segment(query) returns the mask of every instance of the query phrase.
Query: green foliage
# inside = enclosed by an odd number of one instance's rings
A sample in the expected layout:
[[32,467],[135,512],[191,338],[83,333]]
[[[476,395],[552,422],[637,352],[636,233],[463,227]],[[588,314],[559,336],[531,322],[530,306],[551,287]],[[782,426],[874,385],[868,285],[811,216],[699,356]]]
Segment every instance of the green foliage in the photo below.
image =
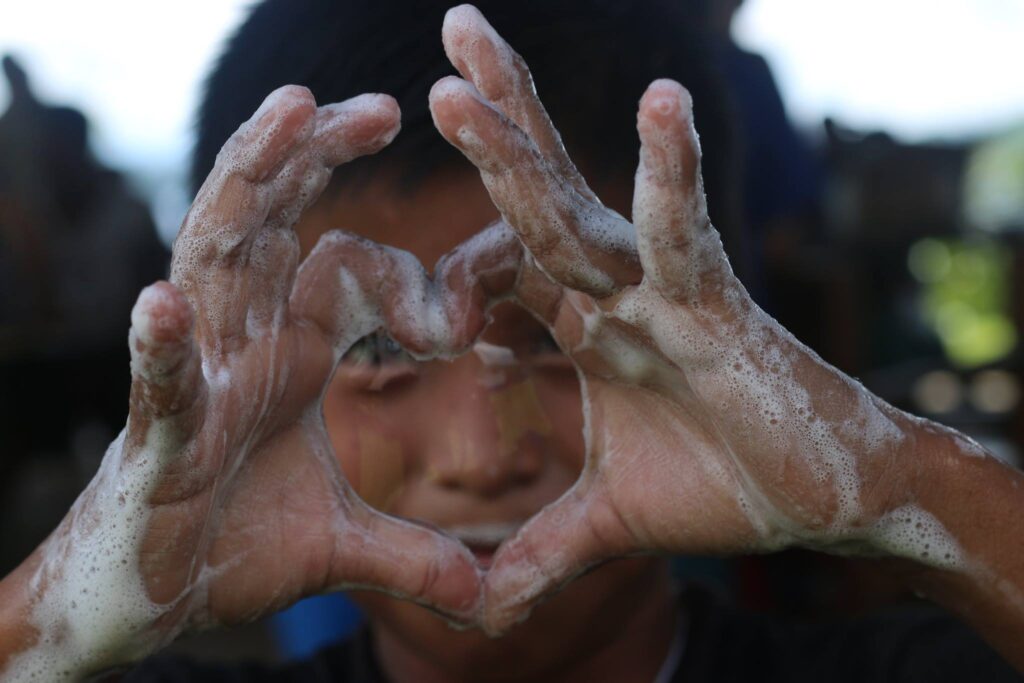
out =
[[913,245],[908,256],[908,268],[922,286],[921,303],[924,317],[936,332],[950,361],[959,367],[972,368],[997,361],[1008,355],[1017,344],[1017,332],[1009,315],[1009,296],[1010,252],[990,239],[942,240],[927,238]]

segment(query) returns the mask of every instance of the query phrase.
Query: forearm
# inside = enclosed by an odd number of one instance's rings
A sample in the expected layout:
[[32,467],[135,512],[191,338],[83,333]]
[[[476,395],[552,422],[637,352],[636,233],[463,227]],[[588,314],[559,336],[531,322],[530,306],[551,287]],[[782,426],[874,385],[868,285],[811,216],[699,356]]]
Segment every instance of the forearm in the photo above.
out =
[[[987,454],[978,444],[952,430],[896,410],[823,361],[797,341],[768,324],[758,338],[771,340],[780,352],[766,357],[788,359],[775,372],[762,360],[744,361],[760,372],[757,381],[748,384],[764,406],[772,408],[779,424],[798,425],[813,420],[780,443],[797,445],[795,451],[805,457],[787,458],[790,466],[781,478],[781,490],[801,492],[801,499],[826,511],[824,528],[797,529],[792,542],[836,552],[879,555],[901,559],[911,587],[965,619],[1019,670],[1024,671],[1024,543],[1019,521],[1024,519],[1024,475]],[[774,421],[749,430],[750,446],[776,443]],[[801,485],[800,471],[806,467],[834,484],[830,487]],[[845,486],[856,494],[844,510],[839,493]],[[728,415],[748,415],[751,409],[737,405]]]
[[[793,402],[783,408],[790,423],[811,412],[828,425],[832,457],[855,453],[857,494],[853,525],[828,528],[823,537],[825,549],[857,553],[859,544],[866,543],[868,552],[901,559],[911,588],[960,616],[977,630],[1017,668],[1024,672],[1024,533],[1020,530],[1024,512],[1024,475],[994,458],[975,442],[953,430],[896,410],[829,365],[783,333],[776,342],[792,360],[791,371],[796,386],[806,388],[810,411],[794,415]],[[777,387],[771,398],[800,395]]]
[[833,550],[856,553],[858,544],[866,541],[869,553],[898,558],[913,591],[938,603],[968,622],[1016,668],[1024,673],[1024,533],[1020,530],[1024,514],[1024,475],[993,457],[975,442],[953,430],[894,409],[811,354],[795,354],[794,374],[812,389],[809,394],[829,399],[818,403],[816,412],[834,424],[856,425],[836,442],[857,453],[859,519],[854,526],[835,535]]
[[874,397],[833,369],[806,357],[802,369],[818,396],[828,396],[832,405],[847,412],[849,423],[861,425],[866,437],[857,468],[865,483],[860,492],[860,507],[868,524],[863,535],[873,550],[900,559],[912,590],[940,604],[969,623],[1016,668],[1024,672],[1024,541],[1020,525],[1024,515],[1024,475],[988,454],[980,445],[954,430],[901,412]]
[[955,568],[941,569],[919,562],[908,572],[908,581],[916,592],[937,602],[967,621],[1017,669],[1024,672],[1024,544],[1020,523],[1024,516],[1024,475],[980,451],[955,433],[921,421],[916,426],[914,457],[926,463],[915,492],[919,506],[935,517],[954,540],[960,552],[960,559]]

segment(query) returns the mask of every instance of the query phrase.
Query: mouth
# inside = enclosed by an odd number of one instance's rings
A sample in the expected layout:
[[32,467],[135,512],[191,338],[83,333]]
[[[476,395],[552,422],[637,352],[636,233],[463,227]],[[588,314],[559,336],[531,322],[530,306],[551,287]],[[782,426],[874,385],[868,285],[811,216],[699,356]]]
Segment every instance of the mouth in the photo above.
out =
[[483,569],[487,570],[492,566],[494,557],[498,546],[485,546],[470,544],[467,546],[472,553],[478,565]]
[[522,525],[523,521],[452,526],[444,530],[462,542],[472,553],[480,566],[485,569],[489,569],[498,548],[505,540],[514,536]]

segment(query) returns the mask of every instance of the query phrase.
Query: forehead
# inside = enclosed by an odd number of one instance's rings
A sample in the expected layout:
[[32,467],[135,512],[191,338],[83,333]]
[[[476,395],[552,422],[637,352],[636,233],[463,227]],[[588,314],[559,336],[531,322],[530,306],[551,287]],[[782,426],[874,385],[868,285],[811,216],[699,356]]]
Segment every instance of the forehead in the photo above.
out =
[[[433,173],[410,191],[402,191],[389,179],[373,180],[355,189],[336,191],[329,190],[304,214],[296,227],[305,257],[325,231],[340,229],[413,253],[429,271],[440,257],[500,217],[476,171],[455,170]],[[631,184],[611,177],[602,182],[590,185],[606,205],[629,218],[632,193]]]
[[432,175],[410,191],[402,191],[386,181],[372,181],[359,188],[330,193],[322,197],[304,215],[296,227],[305,256],[323,233],[332,229],[342,229],[384,244],[412,252],[429,271],[440,257],[499,217],[477,173],[452,172]]

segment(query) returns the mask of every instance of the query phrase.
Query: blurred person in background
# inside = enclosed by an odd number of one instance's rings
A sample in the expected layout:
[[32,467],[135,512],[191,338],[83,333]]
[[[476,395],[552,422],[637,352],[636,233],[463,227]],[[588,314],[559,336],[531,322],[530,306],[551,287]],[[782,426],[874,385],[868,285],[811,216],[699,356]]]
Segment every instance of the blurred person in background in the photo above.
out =
[[[0,119],[0,385],[0,430],[6,450],[0,461],[0,535],[5,539],[0,552],[0,567],[11,568],[58,521],[85,481],[92,475],[106,445],[120,427],[129,384],[118,380],[129,357],[124,348],[124,323],[139,289],[165,274],[169,254],[159,241],[147,206],[134,196],[121,175],[103,166],[89,150],[87,118],[71,107],[47,105],[34,96],[28,76],[15,59],[6,55],[2,63],[11,101]],[[23,509],[34,510],[31,519],[24,518]]]
[[[357,596],[370,621],[361,636],[285,667],[207,665],[156,657],[124,676],[126,680],[593,681],[1018,679],[1014,671],[967,626],[949,616],[916,610],[839,623],[807,624],[738,611],[701,587],[675,585],[664,556],[670,553],[737,554],[803,546],[840,554],[880,556],[879,566],[962,617],[1019,668],[1024,564],[1015,530],[1022,478],[958,434],[894,410],[818,358],[756,308],[728,265],[710,214],[729,252],[739,209],[714,197],[731,197],[729,111],[697,40],[683,40],[684,18],[660,3],[482,4],[497,33],[475,9],[274,1],[256,7],[211,76],[201,118],[194,177],[206,179],[177,240],[171,281],[146,288],[132,313],[133,392],[128,429],[112,446],[100,474],[48,542],[0,585],[0,675],[69,678],[138,660],[184,632],[250,620],[308,595],[347,586],[378,588]],[[566,149],[533,92],[528,63]],[[411,599],[473,630],[455,630],[435,615]],[[438,263],[431,282],[415,262]],[[691,121],[702,128],[703,162]],[[443,53],[434,34],[444,16]]]
[[747,288],[770,313],[785,303],[773,295],[773,284],[793,265],[799,246],[815,238],[820,229],[818,215],[821,194],[820,165],[807,143],[790,122],[779,90],[768,64],[762,56],[744,49],[732,37],[732,25],[745,0],[688,0],[683,3],[692,19],[703,25],[710,52],[725,84],[735,121],[738,179],[734,182],[738,196],[735,200],[741,205],[745,235],[744,249],[753,271],[745,280]]

